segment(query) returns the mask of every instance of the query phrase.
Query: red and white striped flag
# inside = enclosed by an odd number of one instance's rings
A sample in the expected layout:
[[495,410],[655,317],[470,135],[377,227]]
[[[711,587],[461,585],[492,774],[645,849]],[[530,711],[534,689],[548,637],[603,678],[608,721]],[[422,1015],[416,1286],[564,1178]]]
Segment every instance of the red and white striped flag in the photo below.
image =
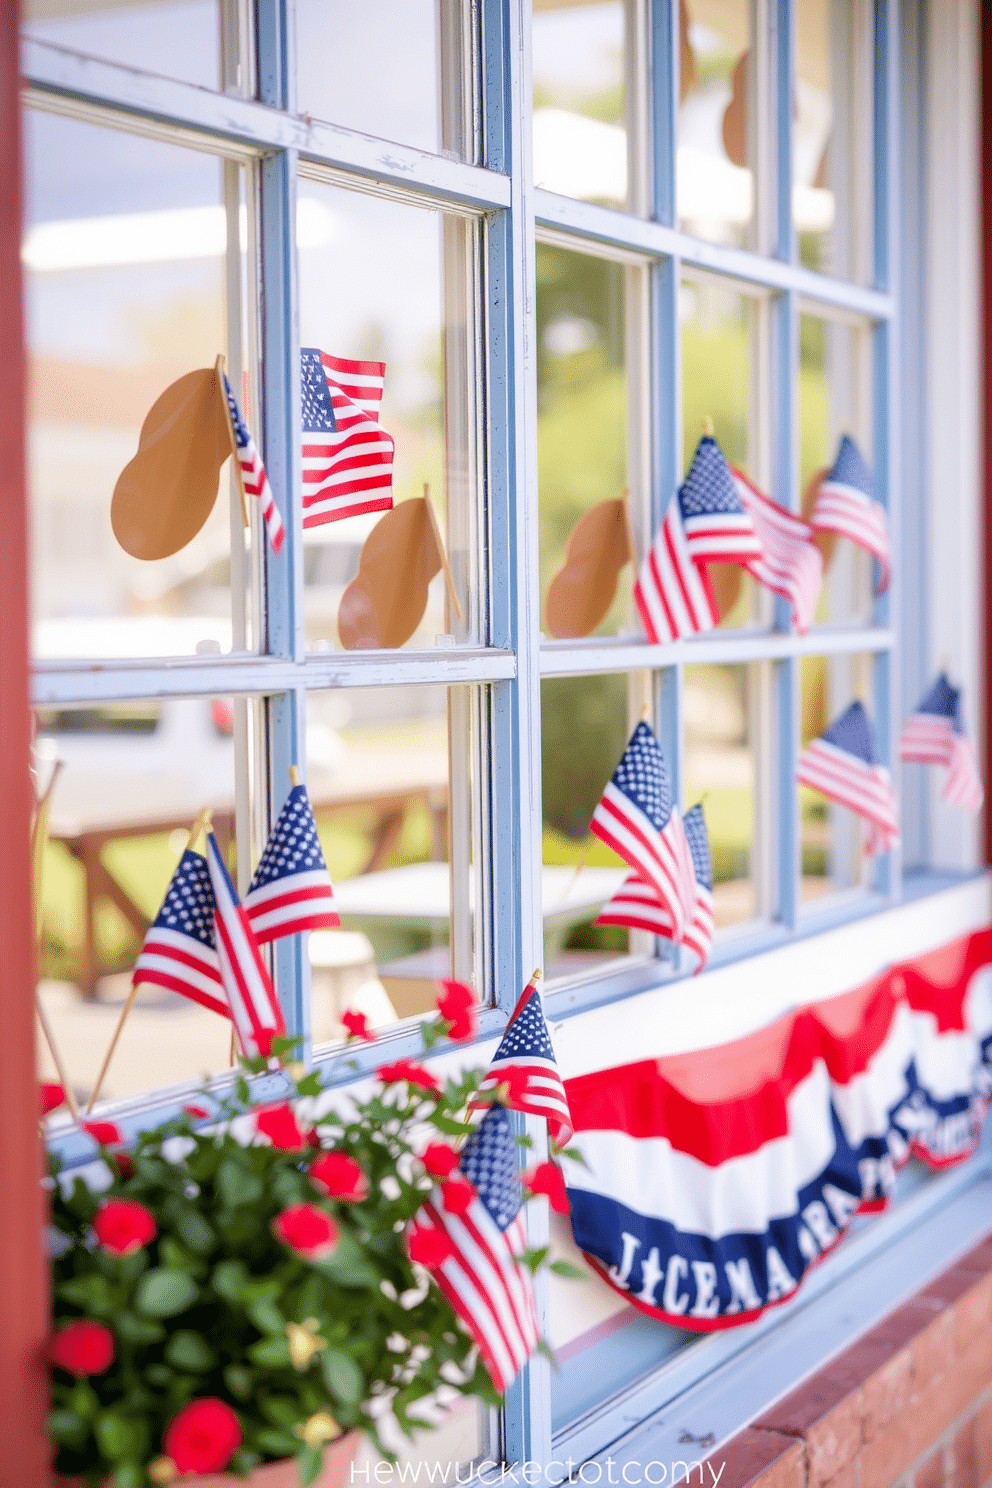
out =
[[740,497],[749,512],[762,549],[761,554],[746,561],[746,569],[760,584],[789,601],[795,626],[799,633],[806,633],[813,620],[822,585],[823,565],[822,555],[813,540],[813,528],[800,516],[787,510],[762,493],[741,470],[731,466],[731,472]]
[[878,560],[880,571],[877,593],[881,594],[887,589],[891,572],[889,538],[886,511],[874,496],[874,480],[871,470],[854,441],[846,433],[841,440],[834,465],[820,486],[812,517],[814,530],[845,536],[869,551]]
[[972,813],[980,811],[984,800],[984,789],[974,752],[964,727],[961,690],[952,686],[943,671],[920,702],[916,711],[904,725],[900,739],[900,756],[903,761],[944,765],[949,770],[941,793],[944,800]]
[[134,968],[133,983],[152,983],[187,997],[225,1017],[231,1016],[225,996],[215,944],[213,923],[215,904],[208,864],[202,856],[186,849],[169,884],[162,905],[154,922],[147,931],[142,949]]
[[[687,811],[683,822],[692,857],[695,879],[695,901],[691,919],[687,920],[679,943],[688,946],[699,958],[697,973],[706,964],[713,939],[714,925],[711,860],[701,804]],[[669,906],[659,898],[654,887],[632,874],[624,882],[598,916],[595,923],[643,930],[670,941],[676,941],[674,921]]]
[[236,455],[240,469],[242,485],[246,494],[259,500],[266,529],[273,551],[278,554],[283,544],[284,536],[284,526],[270,486],[266,470],[254,441],[242,417],[226,375],[222,374],[227,407],[236,447]]
[[506,1111],[499,1105],[491,1107],[461,1154],[460,1173],[477,1190],[468,1207],[447,1208],[442,1184],[419,1210],[408,1231],[412,1257],[417,1258],[417,1237],[429,1234],[443,1258],[427,1265],[431,1275],[480,1348],[480,1354],[498,1391],[504,1392],[538,1346],[539,1337],[531,1273],[518,1258],[526,1248],[521,1186],[516,1166],[516,1149]]
[[[507,1024],[502,1038],[479,1091],[479,1095],[506,1086],[507,1096],[504,1102],[506,1108],[546,1118],[551,1140],[560,1147],[568,1143],[573,1131],[569,1109],[550,1038],[535,975],[524,990]],[[490,1103],[475,1096],[470,1103],[470,1109],[477,1109]]]
[[800,757],[796,770],[797,780],[861,816],[868,824],[865,851],[870,856],[887,851],[899,842],[898,812],[888,770],[881,764],[873,725],[860,701],[856,700],[822,736],[813,740]]
[[332,884],[323,855],[312,810],[305,786],[301,784],[292,788],[273,829],[245,898],[244,906],[256,937],[261,944],[301,931],[339,927],[340,921],[335,905]]
[[303,527],[310,528],[358,514],[391,509],[394,439],[378,424],[386,364],[334,357],[315,348],[301,348]]
[[207,838],[209,872],[214,896],[214,935],[222,983],[243,1052],[249,1056],[270,1055],[273,1039],[285,1033],[285,1023],[270,977],[244,907],[240,902],[214,835],[210,833]]
[[721,619],[713,592],[705,573],[695,562],[690,554],[683,526],[678,497],[672,496],[665,518],[639,570],[633,593],[635,602],[648,639],[656,644],[711,630]]

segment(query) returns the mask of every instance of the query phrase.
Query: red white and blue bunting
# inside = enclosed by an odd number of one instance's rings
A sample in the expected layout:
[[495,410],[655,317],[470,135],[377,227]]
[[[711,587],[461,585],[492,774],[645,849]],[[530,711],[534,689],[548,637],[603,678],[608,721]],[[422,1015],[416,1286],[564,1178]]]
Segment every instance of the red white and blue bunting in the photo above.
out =
[[992,1088],[992,930],[985,930],[889,971],[850,993],[808,1006],[733,1044],[580,1075],[565,1084],[582,1163],[563,1158],[576,1241],[603,1277],[637,1309],[683,1328],[712,1330],[744,1323],[792,1295],[808,1271],[841,1240],[858,1212],[885,1207],[898,1169],[913,1152],[935,1169],[946,1168],[973,1155]]

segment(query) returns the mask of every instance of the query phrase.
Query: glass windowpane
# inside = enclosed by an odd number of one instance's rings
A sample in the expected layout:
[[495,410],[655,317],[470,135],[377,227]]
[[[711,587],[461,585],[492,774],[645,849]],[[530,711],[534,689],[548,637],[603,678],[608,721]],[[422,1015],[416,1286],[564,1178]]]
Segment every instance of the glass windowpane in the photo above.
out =
[[236,6],[228,0],[133,0],[109,4],[104,0],[25,0],[21,10],[24,35],[128,67],[134,67],[203,87],[222,87],[222,25],[228,33],[228,50],[233,49],[229,82],[240,89],[245,88],[238,60]]
[[[801,900],[805,903],[840,893],[867,889],[872,881],[875,860],[865,855],[866,825],[859,816],[803,785],[799,787],[802,873]],[[873,660],[867,653],[850,656],[801,657],[800,750],[821,734],[843,713],[855,698],[860,698],[874,723]]]
[[678,117],[677,216],[683,229],[715,242],[754,245],[756,216],[755,163],[759,159],[757,106],[764,100],[757,78],[757,62],[751,30],[751,0],[679,0],[680,104]]

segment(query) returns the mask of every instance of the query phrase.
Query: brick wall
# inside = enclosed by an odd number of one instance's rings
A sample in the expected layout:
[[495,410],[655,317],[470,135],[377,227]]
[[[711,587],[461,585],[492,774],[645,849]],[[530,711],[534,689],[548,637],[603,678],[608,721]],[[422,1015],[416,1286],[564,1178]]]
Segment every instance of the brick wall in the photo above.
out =
[[703,1481],[709,1486],[719,1473],[719,1488],[989,1488],[992,1483],[992,1233],[982,1243],[712,1456]]

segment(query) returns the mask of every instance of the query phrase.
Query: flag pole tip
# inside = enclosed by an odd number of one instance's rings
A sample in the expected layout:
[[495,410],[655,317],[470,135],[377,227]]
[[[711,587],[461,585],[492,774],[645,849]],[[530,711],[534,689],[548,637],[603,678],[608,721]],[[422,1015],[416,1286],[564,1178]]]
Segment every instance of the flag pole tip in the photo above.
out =
[[291,786],[295,788],[301,784],[301,777],[298,765],[294,763],[289,766],[289,774]]
[[541,980],[543,975],[541,968],[535,968],[532,974],[531,981],[536,982]]
[[646,703],[642,707],[640,715],[640,722],[648,722],[651,715],[651,705]]
[[714,425],[711,416],[705,415],[702,421],[702,431],[703,437],[713,437],[714,433]]

